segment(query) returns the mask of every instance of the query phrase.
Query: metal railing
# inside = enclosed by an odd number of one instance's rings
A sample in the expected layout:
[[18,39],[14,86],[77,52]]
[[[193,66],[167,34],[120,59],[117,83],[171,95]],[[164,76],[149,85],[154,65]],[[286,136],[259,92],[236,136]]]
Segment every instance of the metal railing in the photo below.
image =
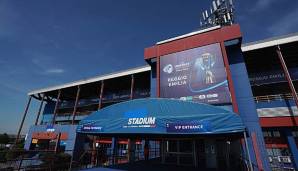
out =
[[[83,152],[77,161],[73,160],[71,161],[70,166],[71,169],[83,169],[97,167],[106,167],[114,165],[129,163],[129,154],[128,150],[127,149],[123,149],[113,150],[111,148],[107,148],[102,151],[98,149],[96,150],[87,150]],[[129,153],[135,153],[134,154],[133,162],[134,161],[138,161],[145,160],[144,151],[139,149],[134,150]],[[149,151],[149,158],[147,159],[152,159],[160,157],[160,155],[159,148],[151,148]]]
[[72,151],[54,152],[56,151],[50,150],[32,150],[28,151],[21,149],[7,149],[0,151],[0,170],[34,170],[68,170],[71,160],[71,155],[66,153],[72,153]]
[[269,161],[271,169],[274,171],[295,171],[295,170],[294,166],[292,162],[292,156],[267,156],[269,157]]
[[282,100],[292,100],[293,98],[294,97],[290,94],[278,94],[274,95],[270,95],[260,96],[255,96],[254,98],[255,102],[267,102],[279,100],[281,101]]
[[[109,167],[115,165],[124,164],[129,162],[129,157],[127,149],[121,149],[114,151],[111,149],[105,149],[103,153],[98,150],[88,150],[83,152],[76,162],[71,156],[65,153],[72,153],[72,151],[57,152],[53,151],[45,150],[37,150],[25,151],[20,149],[18,150],[8,150],[13,156],[12,158],[3,160],[2,161],[0,157],[0,170],[50,170],[48,171],[57,170],[79,170],[88,168],[101,167]],[[159,148],[153,148],[149,150],[149,159],[156,159],[161,162],[160,153]],[[130,152],[135,154],[133,160],[135,162],[145,160],[144,151],[140,149]],[[238,162],[241,167],[238,169],[245,171],[249,170],[248,164],[248,160],[244,158],[240,157],[240,159],[232,163]],[[181,163],[185,156],[184,154],[181,154],[180,157]],[[258,169],[257,165],[253,163],[253,168],[257,170]],[[190,155],[186,153],[186,157],[190,157]],[[0,151],[0,153],[4,151]]]

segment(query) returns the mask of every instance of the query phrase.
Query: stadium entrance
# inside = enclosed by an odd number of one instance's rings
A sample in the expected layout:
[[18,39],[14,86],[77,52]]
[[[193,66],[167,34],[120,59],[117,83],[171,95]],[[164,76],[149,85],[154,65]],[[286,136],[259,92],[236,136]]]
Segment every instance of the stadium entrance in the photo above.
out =
[[242,149],[240,139],[245,137],[243,123],[238,115],[214,106],[177,100],[161,99],[138,99],[110,106],[92,114],[80,122],[78,126],[77,131],[80,135],[85,134],[89,139],[89,151],[89,157],[93,165],[107,165],[121,169],[129,167],[129,170],[147,169],[143,168],[146,164],[155,165],[159,168],[164,168],[160,165],[180,167],[191,169],[199,168],[208,169],[215,169],[219,168],[229,170],[233,169],[244,170],[245,166],[243,161],[247,159],[242,154],[247,148]]

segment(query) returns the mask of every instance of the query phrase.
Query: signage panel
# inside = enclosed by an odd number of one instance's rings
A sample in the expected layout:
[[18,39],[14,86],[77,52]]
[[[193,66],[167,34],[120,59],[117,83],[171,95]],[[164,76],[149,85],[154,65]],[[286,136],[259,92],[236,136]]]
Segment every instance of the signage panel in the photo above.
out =
[[176,133],[185,133],[202,132],[206,132],[204,133],[210,132],[212,131],[210,122],[206,121],[197,121],[193,122],[185,122],[167,123],[166,126],[167,132]]
[[[276,83],[285,82],[287,81],[284,74],[282,70],[273,70],[271,71],[262,72],[256,73],[250,73],[249,76],[250,84],[253,85],[259,85]],[[289,68],[288,70],[292,80],[294,81],[298,80],[298,68]]]
[[220,44],[216,42],[216,44],[209,45],[192,49],[187,50],[163,56],[160,59],[160,96],[164,98],[178,98],[182,100],[198,101],[199,102],[213,104],[226,103],[230,103],[231,101],[226,72],[221,51]]

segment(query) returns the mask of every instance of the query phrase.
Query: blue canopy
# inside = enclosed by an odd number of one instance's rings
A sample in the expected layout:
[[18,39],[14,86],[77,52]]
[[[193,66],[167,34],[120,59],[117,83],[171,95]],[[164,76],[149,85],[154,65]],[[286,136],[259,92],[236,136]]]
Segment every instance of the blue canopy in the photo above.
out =
[[128,134],[132,133],[139,134],[217,134],[230,133],[243,132],[245,128],[239,115],[215,106],[193,102],[169,99],[153,98],[146,99],[138,99],[115,104],[93,113],[84,119],[80,121],[76,132],[83,133],[117,134]]

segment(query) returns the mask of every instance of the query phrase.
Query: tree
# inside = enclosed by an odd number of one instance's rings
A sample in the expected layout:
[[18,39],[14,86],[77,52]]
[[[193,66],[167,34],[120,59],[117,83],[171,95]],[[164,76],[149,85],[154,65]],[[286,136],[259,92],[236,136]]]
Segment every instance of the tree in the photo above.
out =
[[0,144],[8,144],[10,139],[9,137],[5,132],[4,134],[0,134]]

